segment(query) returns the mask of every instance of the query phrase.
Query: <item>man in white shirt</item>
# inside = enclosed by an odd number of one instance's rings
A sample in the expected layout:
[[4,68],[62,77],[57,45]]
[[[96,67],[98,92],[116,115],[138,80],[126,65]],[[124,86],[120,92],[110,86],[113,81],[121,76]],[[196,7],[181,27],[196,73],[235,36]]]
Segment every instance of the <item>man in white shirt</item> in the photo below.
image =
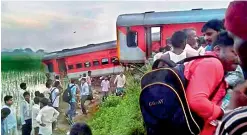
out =
[[104,77],[104,80],[102,80],[101,84],[103,95],[102,101],[103,99],[103,101],[107,98],[109,89],[110,89],[110,83],[107,77]]
[[84,103],[85,105],[85,102],[88,98],[90,94],[89,86],[86,80],[87,79],[83,77],[81,80],[81,88],[80,92],[81,96],[81,109],[83,113],[83,114],[87,115],[87,113]]
[[122,73],[121,72],[119,76],[118,74],[114,82],[115,85],[117,82],[117,89],[116,93],[117,95],[121,95],[122,96],[124,92],[124,88],[126,81],[125,75]]
[[42,98],[40,102],[40,104],[41,110],[39,112],[37,117],[36,118],[36,119],[40,126],[39,127],[39,134],[42,135],[52,135],[52,123],[57,120],[58,115],[59,117],[59,112],[55,109],[52,107],[48,106],[49,100],[45,98]]
[[[61,92],[59,92],[60,82],[58,81],[57,80],[54,84],[54,85],[50,92],[51,92],[51,103],[54,108],[58,111],[59,109],[59,98],[61,94]],[[55,131],[56,129],[56,122],[57,121],[53,122],[52,126]]]
[[184,31],[187,37],[187,43],[184,50],[188,53],[186,54],[189,54],[189,56],[198,56],[198,51],[196,50],[198,47],[198,41],[197,43],[198,38],[196,32],[197,31],[193,28],[188,28],[186,29],[185,30],[184,28],[183,33]]
[[40,98],[36,97],[34,99],[34,104],[32,108],[32,127],[34,134],[34,135],[38,135],[39,131],[39,125],[36,119],[36,117],[37,117],[40,110],[39,99]]
[[30,99],[30,93],[28,92],[24,92],[23,97],[26,99],[22,101],[21,105],[21,109],[20,113],[21,117],[22,129],[22,135],[31,135],[32,127],[32,110],[30,102],[31,102]]

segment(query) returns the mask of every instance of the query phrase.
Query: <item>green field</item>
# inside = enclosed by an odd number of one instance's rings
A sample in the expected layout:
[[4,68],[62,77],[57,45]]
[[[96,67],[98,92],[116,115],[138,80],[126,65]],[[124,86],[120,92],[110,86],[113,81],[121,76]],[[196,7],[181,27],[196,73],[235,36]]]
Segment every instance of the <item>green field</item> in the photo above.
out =
[[1,70],[5,72],[12,71],[40,71],[44,70],[44,66],[41,61],[42,56],[41,55],[33,54],[9,54],[3,53],[1,56]]

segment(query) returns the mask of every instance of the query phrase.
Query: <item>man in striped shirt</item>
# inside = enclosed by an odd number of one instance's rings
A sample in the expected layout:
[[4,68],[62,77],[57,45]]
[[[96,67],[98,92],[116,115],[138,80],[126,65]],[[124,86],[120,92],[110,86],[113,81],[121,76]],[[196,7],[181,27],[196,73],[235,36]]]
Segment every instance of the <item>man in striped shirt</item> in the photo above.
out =
[[243,106],[245,107],[241,107],[237,108],[230,112],[224,117],[223,118],[221,123],[219,123],[219,125],[216,131],[216,134],[214,135],[247,135],[247,106]]

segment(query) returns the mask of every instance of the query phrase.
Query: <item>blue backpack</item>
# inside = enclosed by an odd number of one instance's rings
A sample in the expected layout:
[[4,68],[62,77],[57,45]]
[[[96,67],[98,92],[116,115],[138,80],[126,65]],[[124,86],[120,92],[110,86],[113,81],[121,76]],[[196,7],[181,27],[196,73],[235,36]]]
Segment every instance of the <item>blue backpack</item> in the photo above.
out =
[[[165,135],[169,134],[178,135],[195,135],[199,134],[203,126],[203,120],[191,111],[188,104],[186,97],[186,91],[187,81],[184,76],[184,67],[183,63],[186,62],[197,59],[206,58],[211,58],[215,56],[197,56],[184,59],[175,65],[168,63],[166,59],[165,61],[159,60],[169,65],[173,65],[172,67],[164,68],[159,68],[156,66],[160,65],[156,63],[153,67],[154,70],[144,75],[141,80],[141,86],[142,90],[141,92],[139,101],[141,110],[147,133],[147,135]],[[209,98],[211,100],[217,92],[218,88],[219,89],[221,82],[211,94]],[[224,79],[223,77],[222,83]]]

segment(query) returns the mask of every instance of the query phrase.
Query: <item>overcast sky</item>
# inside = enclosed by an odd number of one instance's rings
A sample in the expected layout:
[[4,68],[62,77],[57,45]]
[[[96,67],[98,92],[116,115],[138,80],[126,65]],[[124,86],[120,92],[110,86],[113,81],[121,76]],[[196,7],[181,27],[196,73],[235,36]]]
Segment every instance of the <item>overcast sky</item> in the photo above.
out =
[[50,51],[60,50],[66,48],[72,48],[82,46],[93,43],[98,43],[117,39],[116,38],[116,20],[118,15],[128,13],[139,13],[149,11],[164,11],[185,10],[189,10],[195,8],[225,8],[229,5],[229,0],[224,1],[186,1],[174,1],[176,2],[168,1],[162,1],[153,2],[149,1],[141,2],[126,2],[120,1],[96,2],[76,1],[72,2],[60,1],[49,2],[49,1],[38,2],[34,1],[18,2],[6,2],[8,1],[1,2],[1,40],[2,48],[6,48],[10,49],[17,48],[26,48],[28,47],[34,50],[43,49]]

